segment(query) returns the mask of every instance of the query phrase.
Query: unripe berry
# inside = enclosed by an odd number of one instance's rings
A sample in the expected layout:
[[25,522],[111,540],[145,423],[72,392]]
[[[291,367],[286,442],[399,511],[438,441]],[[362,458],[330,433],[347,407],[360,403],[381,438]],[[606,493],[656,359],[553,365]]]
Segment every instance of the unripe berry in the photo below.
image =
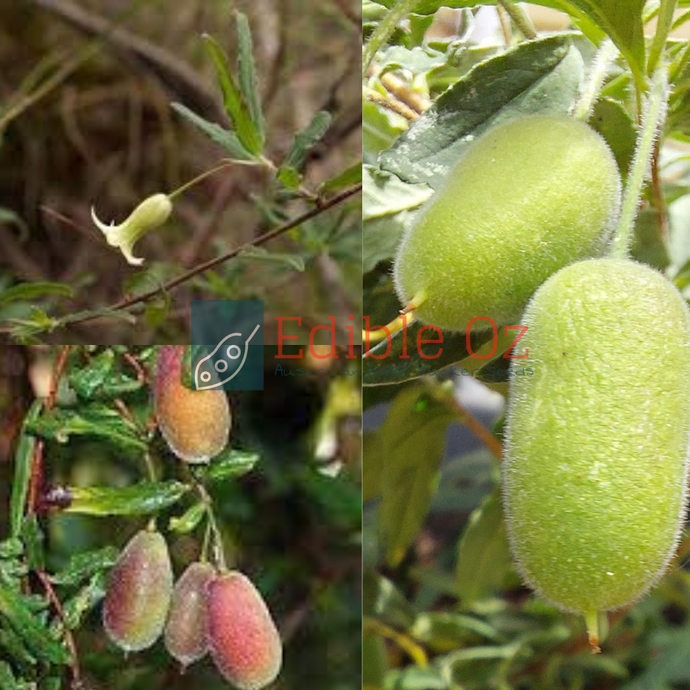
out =
[[170,611],[165,630],[165,644],[169,653],[185,667],[205,656],[208,648],[207,639],[208,616],[207,597],[207,586],[216,573],[214,568],[209,563],[193,563],[185,571],[177,582],[173,591]]
[[183,385],[181,378],[184,346],[165,345],[160,347],[158,356],[154,390],[155,410],[161,432],[173,452],[184,461],[191,463],[200,463],[207,462],[225,448],[228,442],[231,420],[227,396],[223,390],[215,389],[200,391],[192,390]]
[[103,624],[108,635],[115,644],[125,651],[140,651],[153,645],[162,633],[169,607],[173,581],[173,577],[167,544],[159,532],[139,531],[128,543],[111,572],[103,608]]
[[263,598],[248,578],[236,570],[210,581],[208,588],[209,626],[209,649],[219,671],[226,679],[240,690],[259,690],[272,682],[279,673],[282,661],[282,645],[278,632]]
[[618,608],[638,599],[661,578],[674,554],[686,511],[687,455],[690,424],[690,318],[686,304],[674,286],[658,272],[627,259],[599,259],[572,264],[553,275],[535,294],[521,323],[528,327],[518,354],[528,350],[528,359],[514,359],[513,366],[530,367],[534,375],[512,376],[507,419],[507,448],[503,471],[503,493],[508,533],[518,567],[531,588],[563,609],[584,614],[588,621],[596,620],[596,612]]
[[[530,296],[549,276],[572,261],[599,255],[605,246],[619,212],[621,182],[614,157],[603,139],[587,125],[568,117],[552,115],[523,116],[493,128],[470,145],[441,190],[436,193],[414,227],[402,239],[394,265],[395,288],[403,304],[419,304],[414,315],[420,320],[446,329],[464,331],[472,317],[491,316],[498,324],[516,324]],[[476,327],[488,327],[488,321],[478,321]]]

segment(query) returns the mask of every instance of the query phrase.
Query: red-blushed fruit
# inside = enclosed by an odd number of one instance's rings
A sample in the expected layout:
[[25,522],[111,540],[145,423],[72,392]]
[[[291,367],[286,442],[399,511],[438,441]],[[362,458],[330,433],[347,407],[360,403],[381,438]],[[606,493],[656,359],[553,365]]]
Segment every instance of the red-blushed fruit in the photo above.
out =
[[237,571],[231,571],[212,580],[208,587],[208,608],[209,616],[208,639],[210,651],[217,668],[226,679],[240,690],[259,690],[272,682],[278,675],[282,661],[282,645],[278,632],[263,598],[248,578]]
[[162,633],[170,603],[173,581],[173,575],[167,545],[160,532],[140,531],[127,544],[110,574],[103,609],[103,625],[110,639],[124,651],[140,651],[153,645]]
[[197,391],[187,388],[181,381],[184,346],[165,345],[159,348],[154,389],[155,410],[161,432],[173,452],[184,461],[191,463],[200,463],[207,462],[227,446],[231,422],[231,418],[227,396],[223,390],[216,389]]
[[208,563],[193,563],[186,569],[177,582],[173,591],[170,611],[165,630],[165,644],[169,653],[184,666],[188,665],[202,658],[208,652],[207,633],[208,619],[207,596],[207,586],[216,574],[215,568]]

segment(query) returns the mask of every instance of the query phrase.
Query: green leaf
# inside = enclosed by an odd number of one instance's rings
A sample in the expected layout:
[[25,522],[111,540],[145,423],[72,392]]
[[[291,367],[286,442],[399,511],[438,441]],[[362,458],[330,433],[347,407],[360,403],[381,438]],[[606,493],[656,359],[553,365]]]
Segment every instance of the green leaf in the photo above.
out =
[[383,687],[384,676],[388,668],[387,654],[385,642],[381,635],[373,632],[364,631],[362,641],[362,690],[374,690]]
[[32,667],[36,665],[37,661],[36,657],[29,652],[23,641],[11,627],[0,625],[0,647],[6,651],[15,663],[24,667]]
[[233,76],[226,54],[216,40],[208,34],[204,34],[205,47],[215,67],[217,79],[223,95],[225,109],[239,140],[245,149],[256,157],[262,153],[263,146],[257,125],[253,120],[248,105]]
[[5,618],[17,635],[23,640],[27,647],[38,659],[56,664],[66,664],[70,660],[66,649],[49,634],[47,630],[23,603],[18,594],[0,582],[0,615]]
[[0,690],[23,690],[23,686],[19,684],[9,664],[3,661],[0,661]]
[[134,515],[147,515],[157,513],[177,503],[189,490],[188,486],[179,482],[170,480],[163,482],[142,482],[135,485],[119,488],[93,486],[89,487],[69,487],[64,490],[70,498],[70,504],[65,508],[65,512],[97,516]]
[[198,115],[182,104],[172,102],[171,106],[175,111],[194,125],[211,140],[227,151],[232,159],[237,160],[252,160],[254,157],[242,144],[235,133],[225,129],[216,123],[211,122]]
[[407,212],[420,207],[434,192],[426,185],[410,185],[391,174],[365,165],[363,183],[364,198],[363,203],[363,269],[365,273],[373,269],[379,262],[393,259],[402,235],[414,221],[415,214]]
[[326,196],[356,184],[362,181],[362,163],[361,161],[351,166],[329,180],[321,184],[318,190],[319,196]]
[[308,153],[320,140],[329,128],[332,119],[330,114],[325,111],[319,111],[314,116],[311,122],[300,132],[295,137],[292,145],[281,167],[286,166],[301,172],[304,165]]
[[61,443],[66,443],[72,435],[96,437],[106,440],[120,447],[143,451],[147,449],[147,444],[137,436],[137,430],[132,427],[130,423],[123,419],[117,411],[103,405],[93,404],[74,410],[57,408],[44,414],[39,418],[27,423],[27,431],[48,439],[55,440]]
[[[473,357],[468,353],[466,333],[442,331],[443,341],[439,344],[422,344],[420,350],[417,345],[421,330],[426,326],[415,321],[406,330],[395,333],[390,340],[390,352],[386,355],[388,344],[385,339],[370,349],[370,355],[365,354],[363,365],[363,382],[364,386],[394,384],[434,373],[452,366],[446,373],[451,376],[469,376],[486,364],[486,360],[478,358],[489,354],[493,348],[493,331],[473,331],[470,337],[471,351],[479,357]],[[499,331],[496,341],[496,353],[505,352],[515,339],[515,331],[509,331],[510,336]],[[437,338],[435,331],[427,331],[420,336],[424,340]],[[438,352],[441,347],[440,355],[436,358],[428,359]]]
[[616,159],[621,175],[625,179],[629,171],[635,149],[637,136],[637,128],[631,116],[619,102],[608,98],[599,100],[595,105],[588,124],[602,135],[611,149]]
[[39,524],[35,514],[25,518],[22,528],[22,537],[26,547],[26,558],[28,566],[33,570],[43,571],[45,567],[44,543],[45,539],[43,532]]
[[179,534],[187,534],[191,532],[196,528],[207,513],[207,506],[201,502],[197,502],[189,508],[179,517],[172,517],[169,522],[169,530]]
[[63,283],[47,282],[35,282],[31,283],[22,283],[6,289],[0,292],[0,307],[14,301],[25,300],[37,300],[52,296],[65,297],[69,298],[73,297],[73,290],[71,286]]
[[362,170],[363,180],[363,220],[369,220],[397,214],[402,211],[415,209],[419,207],[433,195],[433,190],[425,184],[408,184],[392,174],[379,170],[369,165],[364,165]]
[[415,386],[400,393],[392,404],[387,417],[379,431],[383,455],[386,459],[381,478],[381,503],[379,507],[379,522],[386,546],[387,562],[390,567],[396,567],[402,560],[408,548],[414,541],[423,523],[437,487],[440,466],[445,446],[445,429],[456,418],[446,405],[430,397],[427,386]]
[[119,553],[118,549],[112,546],[107,546],[100,549],[74,555],[63,569],[51,576],[51,582],[56,585],[65,586],[74,586],[90,578],[94,575],[110,568],[115,564]]
[[381,479],[385,463],[384,460],[382,443],[379,433],[375,431],[364,432],[363,439],[363,453],[362,457],[366,460],[363,464],[363,500],[367,501],[378,497],[381,489]]
[[502,507],[499,492],[495,490],[472,514],[459,542],[456,573],[458,594],[465,608],[478,599],[489,594],[503,583],[511,566],[511,562]]
[[75,368],[71,371],[69,379],[71,388],[83,399],[90,400],[112,399],[138,390],[143,387],[143,382],[117,371],[114,366],[115,362],[115,355],[112,350],[108,349],[94,357],[84,368]]
[[14,475],[10,505],[10,537],[18,538],[21,533],[28,495],[36,439],[27,433],[29,425],[39,418],[43,407],[42,401],[36,400],[32,405],[24,421],[21,434],[16,449]]
[[618,0],[561,0],[563,7],[570,14],[576,16],[583,14],[593,21],[600,28],[607,33],[626,58],[639,84],[643,85],[645,78],[645,46],[643,28],[642,11],[646,0],[627,0],[623,3]]
[[204,475],[206,480],[210,482],[222,482],[237,478],[251,471],[260,459],[260,455],[256,452],[244,451],[232,448],[228,448],[215,458],[208,466]]
[[242,12],[236,12],[238,43],[238,64],[240,89],[248,106],[249,112],[256,129],[257,135],[263,149],[265,142],[265,125],[257,83],[253,53],[253,45],[251,31],[247,17]]
[[271,252],[261,247],[250,246],[240,252],[239,258],[251,260],[277,262],[286,265],[290,268],[302,272],[306,269],[303,258],[297,254],[292,254]]
[[107,580],[105,572],[97,572],[91,578],[88,584],[80,590],[77,594],[66,601],[64,605],[65,623],[68,629],[74,630],[81,626],[87,614],[97,606],[105,596],[106,592],[106,582]]
[[567,113],[578,96],[583,73],[582,55],[571,44],[570,35],[555,35],[545,38],[524,42],[504,53],[480,63],[436,100],[433,106],[417,120],[396,141],[391,148],[380,155],[381,167],[393,172],[405,181],[414,183],[425,182],[435,189],[441,185],[468,145],[490,127],[521,114],[550,113]]

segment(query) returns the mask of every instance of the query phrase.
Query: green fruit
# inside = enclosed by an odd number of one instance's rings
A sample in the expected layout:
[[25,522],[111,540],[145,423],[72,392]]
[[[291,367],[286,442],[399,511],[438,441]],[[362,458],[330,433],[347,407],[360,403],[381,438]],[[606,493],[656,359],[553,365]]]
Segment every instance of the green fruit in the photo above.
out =
[[535,294],[521,323],[529,327],[519,346],[528,350],[528,359],[514,359],[513,367],[531,368],[533,374],[512,377],[509,401],[503,483],[505,513],[512,550],[523,577],[534,590],[563,609],[584,614],[590,628],[596,628],[596,612],[618,608],[638,599],[661,578],[674,553],[686,510],[687,454],[690,424],[690,316],[686,304],[674,286],[656,271],[628,259],[599,259],[572,264],[553,275]]
[[207,586],[215,576],[215,570],[209,563],[193,563],[185,571],[177,582],[173,591],[170,611],[165,630],[165,644],[169,653],[184,666],[188,665],[202,658],[207,653],[207,629],[208,621],[207,598]]
[[216,389],[196,391],[184,386],[181,379],[184,350],[183,346],[166,345],[159,348],[154,389],[155,410],[161,432],[173,452],[180,458],[189,463],[200,463],[207,462],[219,453],[227,446],[231,422],[229,406],[224,390]]
[[153,645],[162,633],[169,607],[173,582],[173,577],[167,544],[159,532],[139,531],[128,543],[111,571],[103,608],[103,624],[108,635],[115,644],[125,651],[140,651]]
[[[499,324],[515,325],[532,294],[549,276],[572,261],[599,255],[608,241],[619,212],[621,183],[614,157],[603,139],[587,125],[561,115],[523,116],[491,129],[469,147],[446,182],[399,245],[394,267],[395,288],[403,304],[414,303],[418,320],[446,329],[464,331],[472,317],[487,316]],[[488,321],[477,321],[475,328],[489,328]]]
[[209,618],[208,637],[210,651],[216,666],[225,679],[240,690],[259,690],[273,682],[279,673],[282,661],[282,647],[279,635],[265,602],[250,580],[238,571],[232,571],[211,581],[207,589]]

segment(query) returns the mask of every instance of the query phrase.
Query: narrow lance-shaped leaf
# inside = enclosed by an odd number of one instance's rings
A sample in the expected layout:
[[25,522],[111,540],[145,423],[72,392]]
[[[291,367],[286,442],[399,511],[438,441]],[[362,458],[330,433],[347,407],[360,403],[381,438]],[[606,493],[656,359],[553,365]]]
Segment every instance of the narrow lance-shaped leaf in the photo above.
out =
[[205,479],[210,482],[220,482],[239,477],[251,471],[260,458],[257,453],[230,448],[213,460],[204,474]]
[[15,466],[10,508],[10,535],[15,538],[20,535],[27,501],[32,465],[35,450],[36,438],[28,433],[28,426],[38,418],[43,407],[42,402],[37,400],[32,405],[25,419],[15,455]]
[[263,149],[260,137],[243,96],[237,85],[233,76],[225,53],[216,40],[211,35],[204,35],[205,43],[208,53],[215,66],[217,78],[223,94],[225,110],[237,134],[239,140],[246,149],[256,156],[260,155]]
[[0,292],[0,306],[19,300],[35,300],[50,297],[72,297],[73,291],[71,286],[63,283],[45,282],[34,282],[32,283],[22,283],[6,289]]
[[362,182],[362,176],[363,166],[361,160],[341,172],[334,177],[320,185],[319,190],[319,194],[323,196],[328,195],[355,184]]
[[182,498],[190,490],[188,486],[176,481],[144,482],[131,486],[121,488],[101,487],[74,487],[57,490],[68,504],[64,512],[98,516],[127,515],[146,515],[156,513],[174,504]]
[[319,111],[305,128],[295,136],[292,146],[279,170],[278,177],[287,187],[294,187],[298,185],[301,178],[300,173],[304,165],[308,153],[320,140],[329,128],[332,117],[327,111]]
[[66,443],[72,435],[97,437],[111,442],[119,447],[131,450],[146,450],[147,444],[137,436],[137,430],[115,410],[105,406],[96,404],[82,407],[76,410],[58,408],[44,414],[39,418],[27,421],[27,430],[45,438],[57,441],[61,443]]
[[238,43],[238,59],[239,81],[240,88],[245,99],[260,142],[262,150],[265,143],[265,124],[260,99],[260,95],[257,83],[253,53],[253,44],[250,26],[246,15],[240,12],[236,12]]
[[246,150],[235,133],[231,131],[227,130],[216,123],[209,121],[198,115],[185,106],[179,103],[172,103],[171,106],[177,113],[189,121],[212,141],[220,146],[227,151],[232,159],[241,161],[250,160],[253,158],[252,154]]
[[66,566],[50,578],[53,584],[65,586],[72,586],[84,581],[91,577],[95,574],[108,569],[113,566],[117,559],[118,555],[118,550],[112,546],[108,546],[97,550],[79,554],[72,556]]
[[49,635],[47,630],[35,616],[26,608],[18,594],[0,582],[0,615],[8,621],[12,628],[23,640],[31,652],[35,654],[37,658],[56,664],[67,664],[69,656],[65,648],[56,640]]

